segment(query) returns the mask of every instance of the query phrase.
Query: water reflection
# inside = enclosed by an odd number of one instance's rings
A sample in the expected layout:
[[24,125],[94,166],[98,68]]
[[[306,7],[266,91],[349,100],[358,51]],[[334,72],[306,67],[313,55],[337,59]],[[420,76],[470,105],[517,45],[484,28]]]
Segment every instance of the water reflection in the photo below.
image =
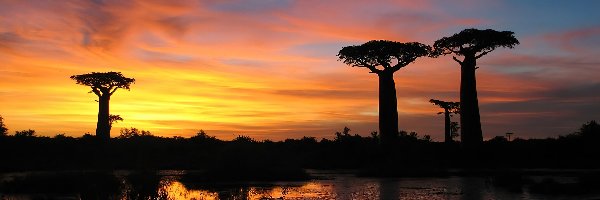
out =
[[[564,198],[564,196],[533,194],[528,191],[536,184],[529,182],[522,182],[519,190],[504,186],[502,179],[494,180],[489,177],[458,177],[436,178],[364,178],[342,173],[338,174],[331,174],[325,179],[318,179],[305,182],[254,182],[232,183],[196,183],[182,182],[183,171],[139,172],[89,172],[0,174],[0,199],[147,199],[203,199],[207,200],[224,199],[343,199],[451,199],[455,200],[472,199],[541,199]],[[553,185],[568,184],[574,184],[574,180],[561,178]],[[598,198],[597,194],[585,196],[569,196],[573,199],[588,198]],[[511,178],[506,183],[514,184],[517,179]],[[532,179],[535,183],[549,178],[544,177],[539,180]],[[545,183],[544,187],[554,186]],[[532,187],[523,187],[528,184]]]
[[217,192],[213,192],[197,190],[190,190],[185,187],[181,182],[175,181],[164,181],[162,187],[158,190],[162,193],[166,194],[166,199],[186,199],[209,200],[216,200],[220,198]]

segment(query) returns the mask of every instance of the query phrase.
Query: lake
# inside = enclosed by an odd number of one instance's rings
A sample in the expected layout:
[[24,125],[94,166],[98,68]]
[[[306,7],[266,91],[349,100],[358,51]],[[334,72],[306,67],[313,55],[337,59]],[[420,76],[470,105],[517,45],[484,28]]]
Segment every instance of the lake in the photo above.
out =
[[339,171],[307,170],[315,179],[307,181],[287,182],[212,182],[208,183],[185,180],[186,171],[166,170],[157,172],[137,172],[125,171],[103,172],[86,171],[5,173],[0,175],[0,193],[1,199],[112,199],[463,199],[467,200],[490,199],[600,199],[600,192],[593,190],[583,190],[581,176],[560,175],[496,176],[458,176],[415,178],[378,178],[358,177],[351,171]]

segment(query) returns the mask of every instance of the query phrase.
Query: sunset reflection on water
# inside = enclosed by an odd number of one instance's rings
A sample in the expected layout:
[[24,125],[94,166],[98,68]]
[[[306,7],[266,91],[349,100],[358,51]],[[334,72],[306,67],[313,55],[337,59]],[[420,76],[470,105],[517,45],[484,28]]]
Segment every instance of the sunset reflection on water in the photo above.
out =
[[254,186],[248,187],[226,188],[202,189],[189,189],[182,182],[171,180],[165,180],[162,183],[158,193],[165,194],[167,199],[211,200],[224,199],[248,199],[252,200],[273,199],[318,199],[332,196],[333,192],[333,188],[331,185],[327,185],[311,182],[299,185],[277,186]]
[[168,182],[159,189],[159,193],[167,194],[167,199],[180,199],[211,200],[215,200],[219,199],[217,192],[211,192],[203,190],[191,190],[186,188],[185,185],[178,181],[163,181]]

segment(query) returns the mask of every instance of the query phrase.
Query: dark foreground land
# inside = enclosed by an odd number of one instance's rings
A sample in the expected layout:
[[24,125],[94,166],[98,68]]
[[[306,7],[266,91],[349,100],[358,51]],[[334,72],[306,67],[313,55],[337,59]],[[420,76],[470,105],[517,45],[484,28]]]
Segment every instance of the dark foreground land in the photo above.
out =
[[[191,138],[174,137],[170,138],[153,136],[147,132],[135,130],[127,130],[119,137],[103,142],[90,135],[78,138],[67,137],[60,135],[52,138],[27,135],[8,136],[0,137],[0,171],[65,170],[205,170],[220,174],[224,173],[239,178],[244,174],[259,174],[268,173],[270,177],[288,177],[294,175],[293,179],[302,179],[301,169],[355,169],[367,176],[443,176],[451,169],[475,170],[484,169],[531,169],[536,168],[559,169],[600,169],[600,125],[593,121],[583,125],[578,132],[557,138],[523,140],[518,138],[510,141],[503,137],[497,137],[485,142],[475,149],[463,149],[458,142],[450,144],[430,141],[428,137],[420,137],[415,133],[398,133],[389,149],[381,147],[377,134],[367,137],[349,134],[348,130],[342,133],[338,132],[333,140],[323,139],[319,141],[310,137],[275,142],[271,141],[256,141],[249,137],[240,136],[231,141],[221,141],[202,132]],[[259,179],[262,177],[247,177],[247,179]]]
[[[331,140],[306,137],[276,142],[270,141],[256,141],[243,135],[231,141],[221,141],[202,132],[191,138],[174,137],[170,138],[153,136],[147,132],[125,130],[121,136],[103,142],[89,135],[78,138],[66,137],[61,135],[54,137],[37,137],[32,134],[0,137],[0,196],[49,199],[63,199],[67,194],[74,198],[93,199],[141,199],[170,197],[174,194],[207,195],[213,199],[248,198],[255,194],[259,197],[274,197],[362,198],[351,195],[362,194],[366,198],[407,198],[428,197],[446,199],[495,199],[566,197],[600,198],[600,135],[600,126],[592,121],[582,126],[577,132],[556,138],[542,139],[516,139],[509,141],[503,137],[496,137],[473,149],[464,149],[457,143],[432,142],[428,137],[421,137],[414,133],[401,132],[395,138],[391,147],[382,147],[376,134],[366,137],[349,134],[348,129]],[[349,175],[328,176],[305,169],[329,170],[350,170]]]

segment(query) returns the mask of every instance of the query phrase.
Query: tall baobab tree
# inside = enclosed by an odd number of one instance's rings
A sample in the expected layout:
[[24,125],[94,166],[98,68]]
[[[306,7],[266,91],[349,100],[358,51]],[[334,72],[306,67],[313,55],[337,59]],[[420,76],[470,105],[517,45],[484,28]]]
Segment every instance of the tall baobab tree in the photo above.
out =
[[453,60],[460,64],[461,68],[460,101],[460,109],[461,140],[464,147],[471,147],[478,146],[483,140],[477,94],[475,71],[478,67],[476,67],[476,60],[491,52],[499,47],[512,48],[520,43],[514,36],[512,31],[497,31],[489,29],[484,30],[472,29],[466,29],[449,37],[444,37],[434,42],[434,52],[432,56],[446,55],[451,54],[463,57],[462,61],[453,55]]
[[456,114],[459,113],[460,103],[458,102],[448,102],[434,99],[430,99],[430,101],[429,102],[433,104],[438,106],[445,110],[442,112],[437,113],[440,114],[444,114],[445,118],[445,143],[450,143],[453,141],[452,139],[451,120],[452,114]]
[[[130,90],[130,85],[135,82],[135,78],[129,78],[125,77],[119,72],[93,72],[88,74],[74,75],[69,78],[75,80],[77,84],[88,86],[92,89],[89,93],[95,93],[98,97],[99,107],[96,134],[101,140],[107,141],[110,139],[111,117],[109,110],[109,105],[110,97],[120,88]],[[113,116],[113,122],[115,119]]]
[[379,79],[379,127],[382,145],[386,146],[393,137],[398,134],[398,122],[397,99],[394,79],[393,76],[395,72],[416,60],[419,57],[426,56],[431,53],[431,47],[420,43],[414,42],[404,43],[392,41],[380,40],[373,40],[361,45],[343,47],[338,54],[338,58],[346,64],[355,67],[363,67],[369,69],[371,73],[378,75]]

